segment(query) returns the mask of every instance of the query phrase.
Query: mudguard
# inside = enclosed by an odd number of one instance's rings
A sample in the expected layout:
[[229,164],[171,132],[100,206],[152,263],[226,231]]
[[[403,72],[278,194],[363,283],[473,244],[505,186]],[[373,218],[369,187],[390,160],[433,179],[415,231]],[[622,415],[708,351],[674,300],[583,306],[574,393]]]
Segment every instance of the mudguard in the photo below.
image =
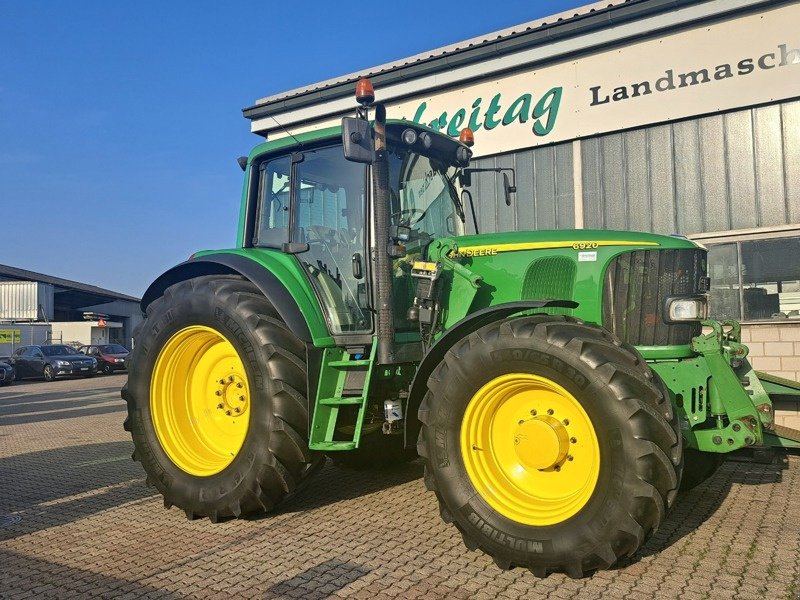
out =
[[220,253],[206,255],[180,263],[159,276],[147,289],[141,301],[141,309],[145,312],[149,304],[162,295],[168,287],[178,282],[205,275],[238,274],[253,282],[272,304],[289,328],[304,342],[311,343],[312,337],[307,323],[297,303],[285,287],[273,273],[251,260],[239,255],[227,253]]

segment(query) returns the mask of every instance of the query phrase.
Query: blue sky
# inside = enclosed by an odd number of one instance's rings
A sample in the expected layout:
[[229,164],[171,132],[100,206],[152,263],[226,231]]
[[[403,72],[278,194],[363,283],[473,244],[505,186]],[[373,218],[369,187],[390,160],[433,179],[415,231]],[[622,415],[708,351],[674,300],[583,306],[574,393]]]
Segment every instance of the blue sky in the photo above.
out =
[[410,0],[401,3],[299,2],[61,2],[0,0],[0,263],[88,283],[139,297],[157,275],[199,249],[232,247],[235,242],[242,174],[235,159],[259,142],[240,111],[261,97],[365,68],[586,4],[584,0],[491,3],[484,0],[436,3]]

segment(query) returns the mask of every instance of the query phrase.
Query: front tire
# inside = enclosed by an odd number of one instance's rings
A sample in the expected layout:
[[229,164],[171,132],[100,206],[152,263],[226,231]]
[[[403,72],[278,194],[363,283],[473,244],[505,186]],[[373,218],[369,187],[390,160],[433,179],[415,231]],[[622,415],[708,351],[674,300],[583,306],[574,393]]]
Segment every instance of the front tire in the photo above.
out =
[[134,458],[142,463],[149,480],[164,496],[165,505],[181,507],[190,518],[206,516],[213,522],[226,517],[242,517],[272,510],[291,494],[322,464],[323,455],[309,451],[307,436],[308,412],[305,346],[288,328],[271,304],[252,283],[235,276],[204,276],[175,284],[148,307],[148,316],[138,333],[129,365],[128,380],[122,394],[129,408],[125,428],[131,432],[135,446]]
[[102,373],[106,375],[111,375],[114,371],[113,367],[109,364],[108,363],[104,363],[101,369]]
[[45,364],[43,370],[43,377],[45,381],[49,382],[55,380],[55,372],[52,366],[48,364]]
[[638,354],[623,346],[611,333],[570,318],[539,315],[489,324],[455,344],[432,374],[419,413],[423,425],[418,448],[425,461],[425,484],[437,494],[443,519],[456,525],[469,548],[485,551],[503,569],[521,565],[541,577],[557,571],[576,578],[613,565],[620,557],[632,555],[662,522],[678,491],[682,454],[677,415],[657,379]]

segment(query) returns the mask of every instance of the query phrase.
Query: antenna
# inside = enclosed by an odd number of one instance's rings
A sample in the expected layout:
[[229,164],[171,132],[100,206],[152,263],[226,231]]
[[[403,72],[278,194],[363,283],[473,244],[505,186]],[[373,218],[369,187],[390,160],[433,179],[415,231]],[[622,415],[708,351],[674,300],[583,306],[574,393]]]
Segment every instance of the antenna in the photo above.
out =
[[273,115],[269,115],[269,119],[270,117],[283,131],[285,133],[295,141],[298,145],[302,147],[303,145],[296,137],[277,120]]

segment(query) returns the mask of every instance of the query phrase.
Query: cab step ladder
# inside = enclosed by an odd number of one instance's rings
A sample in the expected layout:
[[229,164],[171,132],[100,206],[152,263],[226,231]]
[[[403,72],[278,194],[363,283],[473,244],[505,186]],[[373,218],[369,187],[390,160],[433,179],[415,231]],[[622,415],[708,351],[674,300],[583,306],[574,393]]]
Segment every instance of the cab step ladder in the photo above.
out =
[[[373,340],[369,356],[355,354],[351,357],[351,352],[343,348],[328,348],[324,350],[316,401],[313,414],[309,445],[310,450],[327,451],[351,450],[358,448],[365,414],[370,383],[377,345]],[[340,408],[344,406],[357,406],[358,410],[353,433],[352,440],[334,440]],[[363,386],[356,392],[346,389],[348,375],[354,372],[364,373]]]

